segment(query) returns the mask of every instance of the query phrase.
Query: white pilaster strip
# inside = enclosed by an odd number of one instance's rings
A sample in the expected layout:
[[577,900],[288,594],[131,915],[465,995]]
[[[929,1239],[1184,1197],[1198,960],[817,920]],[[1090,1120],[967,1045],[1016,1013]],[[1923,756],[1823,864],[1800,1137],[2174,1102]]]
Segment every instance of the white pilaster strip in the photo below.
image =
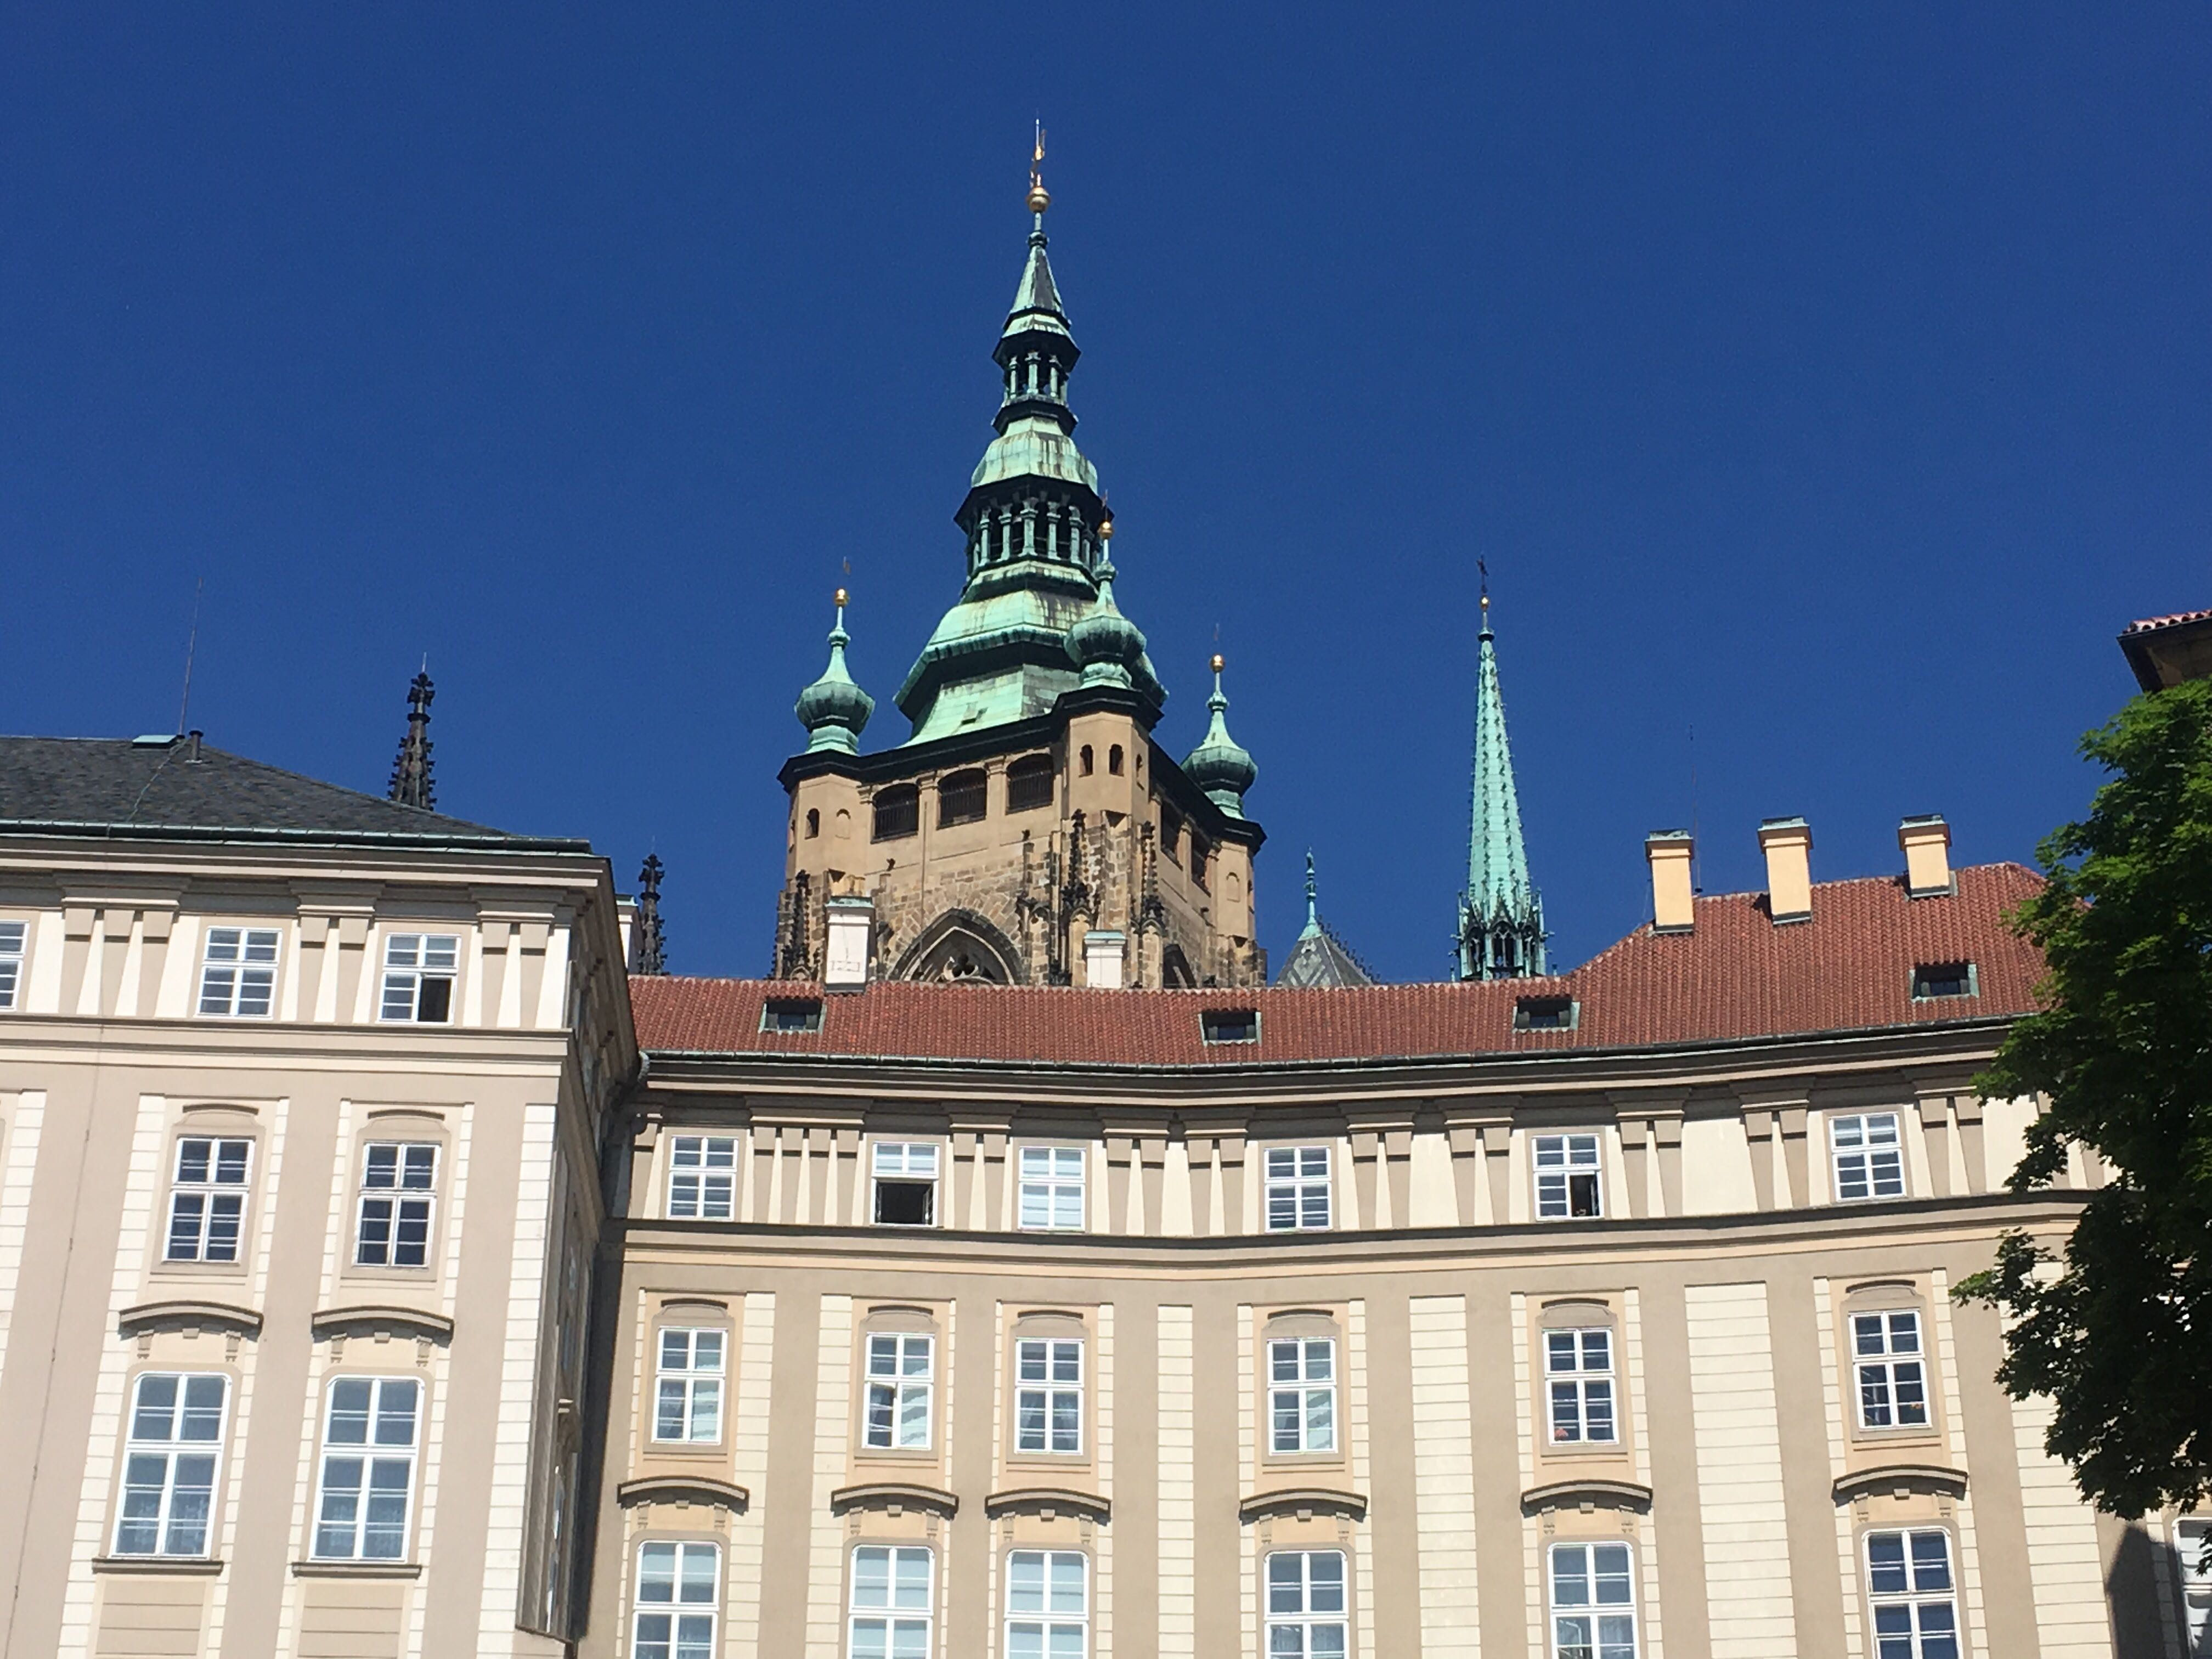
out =
[[1195,1659],[1195,1528],[1194,1525],[1194,1311],[1190,1306],[1163,1306],[1158,1309],[1158,1659]]
[[4,1372],[9,1326],[27,1237],[28,1205],[37,1164],[46,1103],[45,1091],[25,1091],[0,1104],[7,1139],[4,1165],[0,1165],[0,1372]]
[[2065,1465],[2044,1451],[2044,1439],[2055,1408],[2047,1395],[2011,1403],[2033,1600],[2042,1659],[2110,1659],[2112,1653],[2094,1513],[2082,1500]]
[[750,1495],[748,1508],[731,1521],[726,1602],[729,1653],[748,1656],[757,1652],[762,1600],[765,1522],[761,1508],[767,1480],[775,1296],[774,1291],[752,1291],[744,1297],[737,1367],[738,1386],[732,1425],[736,1482]]
[[1689,1286],[1685,1293],[1692,1390],[1692,1428],[1697,1460],[1712,1659],[1794,1659],[1797,1650],[1766,1286],[1757,1283]]
[[817,1413],[805,1644],[806,1659],[839,1659],[843,1649],[842,1620],[844,1563],[841,1524],[830,1507],[830,1494],[842,1484],[847,1467],[850,1425],[853,1342],[853,1297],[841,1294],[824,1294],[821,1299],[821,1322],[817,1347]]
[[[1476,1576],[1472,1410],[1465,1297],[1455,1296],[1416,1297],[1409,1304],[1413,1442],[1416,1450],[1414,1494],[1422,1659],[1477,1659],[1480,1650]],[[1371,1624],[1374,1613],[1368,1610],[1363,1622]]]

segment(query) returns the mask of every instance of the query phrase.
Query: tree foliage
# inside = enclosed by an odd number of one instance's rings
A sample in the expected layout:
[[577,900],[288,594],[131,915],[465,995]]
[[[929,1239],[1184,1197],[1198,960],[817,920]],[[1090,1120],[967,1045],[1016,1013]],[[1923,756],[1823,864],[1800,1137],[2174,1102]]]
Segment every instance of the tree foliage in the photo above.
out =
[[2041,1011],[2018,1020],[1977,1087],[1986,1097],[2047,1097],[2011,1186],[2021,1191],[2045,1184],[2065,1167],[2069,1142],[2096,1151],[2117,1174],[2088,1197],[2061,1262],[2016,1232],[2002,1240],[1996,1266],[1961,1285],[1960,1297],[1994,1304],[2014,1317],[1998,1380],[2016,1399],[2045,1393],[2057,1401],[2045,1448],[2072,1466],[2086,1497],[2125,1516],[2212,1497],[2212,680],[2139,696],[2081,748],[2110,773],[2084,820],[2060,827],[2038,849],[2049,884],[2012,919],[2049,963]]

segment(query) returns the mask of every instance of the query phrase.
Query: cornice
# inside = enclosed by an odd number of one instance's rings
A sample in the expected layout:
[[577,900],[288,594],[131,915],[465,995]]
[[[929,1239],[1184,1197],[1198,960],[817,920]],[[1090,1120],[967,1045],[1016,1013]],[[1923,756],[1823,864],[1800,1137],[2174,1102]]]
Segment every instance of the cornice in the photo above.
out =
[[124,1310],[118,1317],[118,1334],[126,1337],[156,1329],[205,1329],[229,1331],[248,1338],[258,1338],[263,1327],[263,1316],[256,1308],[201,1298],[171,1298],[137,1304]]
[[1248,1523],[1269,1516],[1292,1514],[1304,1516],[1316,1513],[1338,1516],[1357,1521],[1365,1519],[1369,1502],[1364,1495],[1348,1490],[1318,1486],[1285,1488],[1246,1495],[1239,1501],[1239,1522]]
[[1079,1515],[1103,1523],[1110,1519],[1110,1501],[1101,1496],[1069,1488],[1048,1486],[1010,1489],[991,1493],[985,1500],[985,1515],[993,1518],[1009,1512],[1042,1512],[1048,1517],[1059,1511]]
[[842,1514],[853,1508],[897,1510],[909,1508],[936,1511],[949,1518],[956,1514],[960,1502],[951,1492],[918,1483],[894,1482],[870,1482],[833,1490],[830,1498],[832,1512]]
[[449,1344],[454,1333],[454,1322],[444,1316],[425,1310],[382,1304],[355,1304],[320,1309],[312,1316],[311,1331],[317,1340],[333,1335],[370,1332]]
[[226,1020],[0,1013],[0,1040],[13,1058],[111,1062],[127,1055],[132,1063],[279,1063],[306,1071],[402,1068],[422,1074],[479,1074],[508,1066],[533,1074],[564,1061],[571,1035],[565,1030],[378,1025],[274,1020]]
[[735,1483],[698,1474],[665,1474],[637,1478],[623,1482],[617,1486],[617,1501],[623,1506],[668,1503],[697,1504],[743,1513],[749,1506],[750,1496],[746,1488]]
[[1649,1513],[1654,1496],[1650,1486],[1636,1482],[1600,1478],[1571,1478],[1529,1489],[1522,1494],[1522,1506],[1525,1514],[1587,1504],[1611,1508],[1626,1508]]
[[1888,1490],[1933,1491],[1963,1498],[1968,1486],[1966,1472],[1944,1466],[1913,1463],[1892,1463],[1852,1472],[1836,1478],[1832,1486],[1832,1497],[1839,1504]]

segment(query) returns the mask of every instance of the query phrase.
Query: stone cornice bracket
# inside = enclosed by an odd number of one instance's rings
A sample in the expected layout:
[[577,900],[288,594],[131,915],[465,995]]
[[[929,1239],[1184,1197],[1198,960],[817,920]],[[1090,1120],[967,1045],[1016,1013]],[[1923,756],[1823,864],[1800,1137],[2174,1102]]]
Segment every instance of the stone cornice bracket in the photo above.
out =
[[1968,1487],[1966,1472],[1937,1465],[1897,1463],[1856,1471],[1836,1478],[1832,1490],[1835,1502],[1844,1504],[1889,1491],[1900,1497],[1915,1492],[1932,1492],[1963,1498]]
[[450,1343],[454,1332],[454,1321],[437,1313],[388,1304],[362,1304],[337,1306],[317,1310],[311,1322],[311,1332],[317,1341],[338,1335],[366,1334],[376,1337],[394,1336],[441,1344]]
[[992,1519],[1011,1512],[1033,1513],[1048,1521],[1062,1513],[1082,1516],[1103,1523],[1110,1519],[1110,1500],[1098,1495],[1063,1487],[1035,1487],[1006,1490],[990,1494],[985,1500],[985,1514]]
[[1239,1522],[1248,1523],[1270,1516],[1290,1515],[1304,1520],[1320,1515],[1364,1522],[1369,1505],[1365,1496],[1348,1490],[1322,1487],[1297,1487],[1247,1495],[1240,1500],[1238,1510]]
[[1636,1482],[1606,1479],[1577,1478],[1557,1481],[1528,1490],[1521,1495],[1523,1514],[1533,1515],[1547,1510],[1567,1510],[1626,1509],[1640,1513],[1650,1513],[1653,1496],[1651,1487]]
[[202,1330],[219,1331],[258,1339],[264,1323],[260,1311],[243,1305],[197,1298],[179,1298],[145,1303],[125,1309],[118,1318],[118,1334],[127,1338],[155,1330],[173,1329],[193,1333]]
[[959,1499],[951,1492],[922,1484],[901,1482],[872,1482],[833,1490],[829,1501],[833,1513],[842,1514],[854,1508],[882,1510],[894,1517],[908,1509],[936,1513],[950,1519],[957,1512]]
[[659,1504],[703,1505],[737,1513],[745,1512],[750,1504],[748,1489],[732,1482],[699,1474],[669,1474],[637,1478],[621,1483],[617,1488],[618,1504],[624,1508]]

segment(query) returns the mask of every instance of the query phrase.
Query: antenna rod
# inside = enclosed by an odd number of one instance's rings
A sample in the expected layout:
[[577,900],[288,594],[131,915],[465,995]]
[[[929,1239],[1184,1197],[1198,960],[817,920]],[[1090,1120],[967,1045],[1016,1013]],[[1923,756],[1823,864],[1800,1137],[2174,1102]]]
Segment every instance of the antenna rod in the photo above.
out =
[[188,638],[188,644],[177,732],[182,737],[187,728],[190,691],[204,579],[204,575],[197,580],[191,623]]
[[1698,790],[1694,745],[1694,723],[1687,726],[1689,772],[1692,797],[1691,831],[1692,835],[1692,877],[1693,894],[1703,891],[1698,877]]

